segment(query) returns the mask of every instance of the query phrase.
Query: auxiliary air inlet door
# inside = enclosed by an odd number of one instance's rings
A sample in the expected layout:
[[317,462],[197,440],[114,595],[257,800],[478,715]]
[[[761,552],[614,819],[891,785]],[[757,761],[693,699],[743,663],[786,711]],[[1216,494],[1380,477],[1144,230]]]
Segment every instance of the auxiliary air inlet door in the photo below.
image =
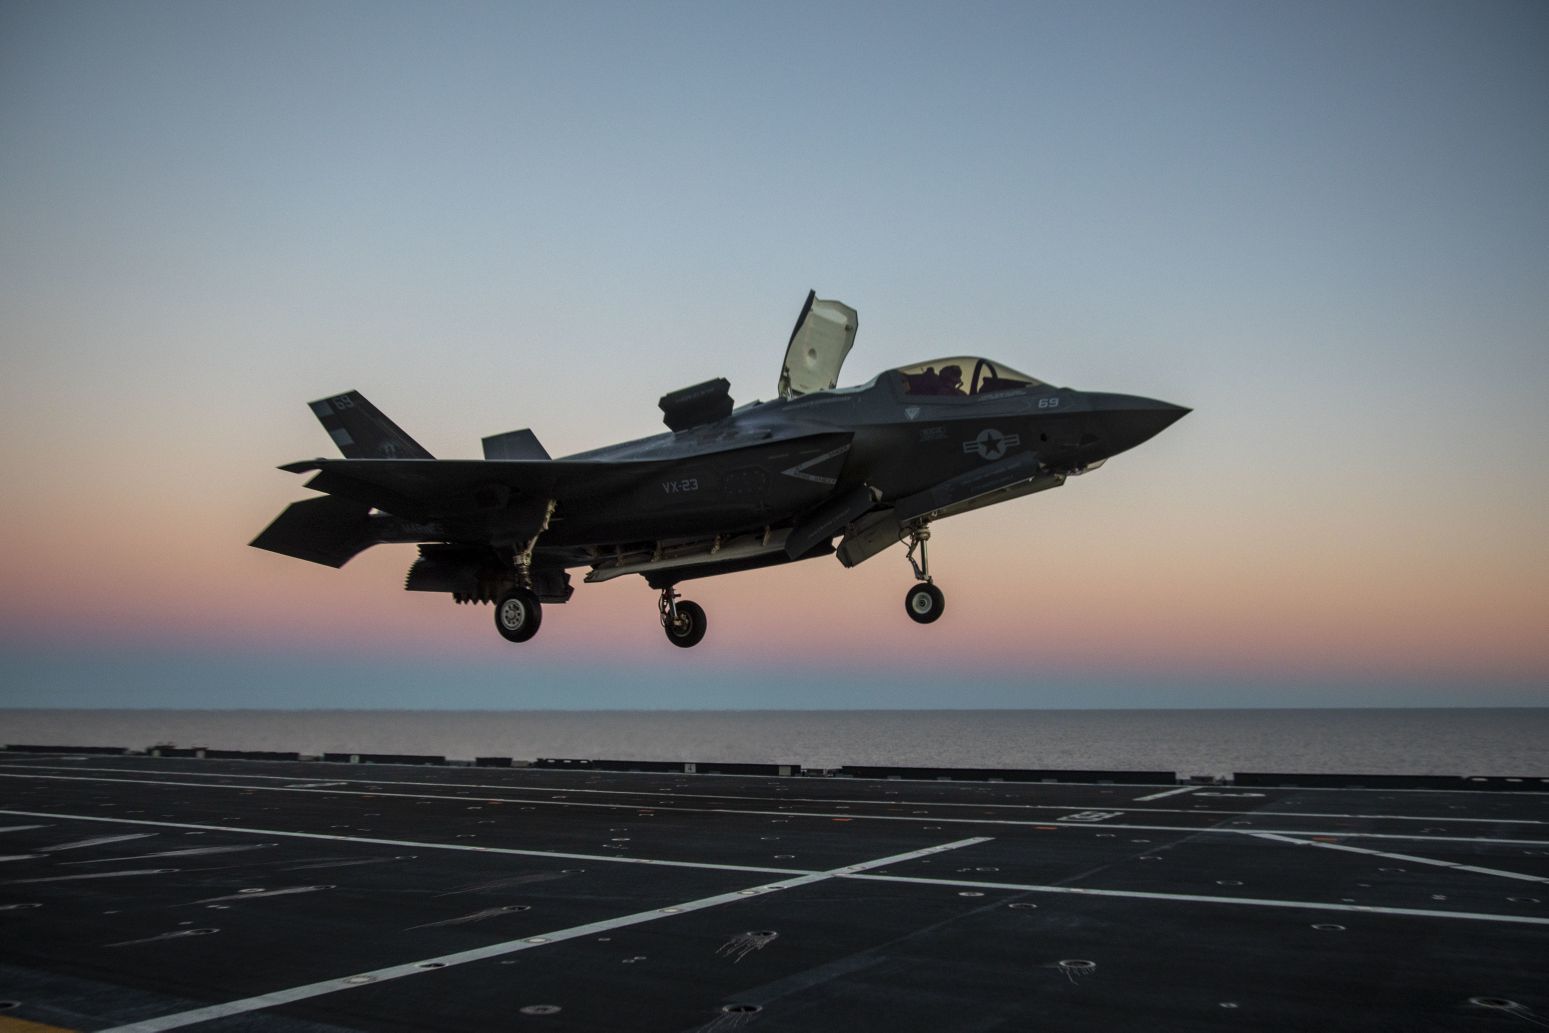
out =
[[779,396],[788,398],[832,388],[836,385],[841,368],[853,344],[858,325],[857,311],[839,301],[815,298],[815,292],[810,292],[791,336],[779,381]]

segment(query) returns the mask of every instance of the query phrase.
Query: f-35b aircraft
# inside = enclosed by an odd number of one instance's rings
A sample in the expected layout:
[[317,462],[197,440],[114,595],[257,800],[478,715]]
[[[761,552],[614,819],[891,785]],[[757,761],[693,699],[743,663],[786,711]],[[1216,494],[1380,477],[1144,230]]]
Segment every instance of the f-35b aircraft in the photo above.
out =
[[407,575],[407,590],[446,593],[459,603],[493,603],[496,628],[510,642],[525,642],[538,632],[545,604],[566,603],[573,593],[568,570],[585,567],[587,584],[638,573],[660,594],[659,616],[669,642],[685,648],[701,642],[707,627],[705,611],[676,592],[680,582],[835,554],[849,568],[905,541],[915,581],[904,599],[909,618],[926,625],[941,617],[945,599],[929,572],[927,544],[934,521],[1056,487],[1160,432],[1191,410],[1149,398],[1057,388],[985,357],[950,357],[887,370],[858,387],[835,387],[859,325],[855,309],[809,294],[789,341],[774,400],[734,407],[727,379],[716,379],[664,395],[659,404],[670,432],[553,460],[528,428],[483,439],[484,460],[437,460],[356,391],[310,403],[345,458],[304,460],[279,469],[315,474],[306,486],[324,495],[292,504],[250,544],[259,548],[336,568],[373,544],[415,543],[420,553]]

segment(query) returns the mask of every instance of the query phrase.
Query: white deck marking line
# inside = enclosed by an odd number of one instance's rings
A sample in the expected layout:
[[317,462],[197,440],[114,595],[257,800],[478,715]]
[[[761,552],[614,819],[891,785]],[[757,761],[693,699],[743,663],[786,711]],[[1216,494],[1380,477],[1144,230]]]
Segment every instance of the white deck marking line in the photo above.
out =
[[1202,787],[1191,785],[1155,793],[1133,799],[1131,802],[1144,802],[1192,792]]
[[[942,817],[938,815],[876,815],[850,811],[818,812],[702,807],[682,807],[664,808],[640,804],[586,802],[512,797],[501,802],[535,806],[590,808],[617,810],[657,810],[668,814],[707,813],[752,816],[834,818],[861,821],[902,821],[1018,827],[1039,827],[1054,824],[1052,820]],[[1098,826],[1063,824],[1061,828],[1095,828],[1188,833],[1245,834],[1272,832],[1293,835],[1479,843],[1495,843],[1525,846],[1549,846],[1549,840],[1449,836],[1333,830],[1226,828],[1215,826],[1174,826],[1105,822]],[[88,776],[1,774],[0,778],[23,778],[234,790],[250,793],[261,791],[436,800],[465,803],[476,800],[489,802],[490,796],[468,797],[443,793],[416,793],[220,784]],[[1272,812],[1255,816],[1280,817]]]
[[[36,761],[51,761],[55,762],[63,760],[85,761],[89,759],[87,755],[81,754],[36,754],[30,755],[20,752],[4,751],[17,767],[23,767],[26,763]],[[45,767],[50,765],[44,764]]]
[[[1279,791],[1286,792],[1352,792],[1451,794],[1482,794],[1495,795],[1503,790],[1486,788],[1474,789],[1410,788],[1380,786],[1317,786],[1285,785],[1249,785],[1236,785],[1242,789]],[[1505,790],[1513,795],[1549,795],[1549,788],[1541,789],[1519,789]],[[1537,777],[1529,781],[1543,783]]]
[[50,827],[42,824],[29,824],[27,825],[17,825],[0,827],[0,833],[4,833],[18,831]]
[[53,853],[104,845],[109,845],[139,839],[154,837],[157,833],[123,833],[123,834],[100,836],[58,844],[36,848],[37,853]]
[[843,876],[852,876],[869,869],[908,861],[989,841],[987,837],[973,837],[828,870],[639,912],[467,950],[358,973],[119,1026],[98,1033],[155,1033],[239,1014],[248,1013],[394,979],[420,975],[450,967],[501,956],[603,932],[742,901],[769,892],[793,888]]
[[736,865],[610,855],[604,855],[407,840],[283,830],[122,818],[106,816],[0,810],[0,814],[69,820],[124,824],[207,831],[389,846],[602,862],[745,872],[757,874],[790,875],[812,875],[811,870],[760,866]]
[[178,869],[150,869],[128,870],[57,876],[6,880],[0,884],[14,885],[76,881],[174,873]]
[[[1346,912],[1362,912],[1405,916],[1458,918],[1527,924],[1549,924],[1549,919],[1492,914],[1236,897],[1211,896],[1029,884],[862,874],[856,869],[834,869],[835,877],[841,877],[956,887],[1093,896],[1109,896],[1151,900],[1233,904]],[[203,830],[419,848],[588,860],[612,863],[627,863],[742,871],[791,876],[799,878],[821,874],[808,870],[765,868],[564,853],[312,833],[254,829],[101,816],[0,810],[0,814],[32,817]],[[985,840],[964,841],[964,845]],[[1266,833],[1247,832],[1261,837]]]
[[843,818],[849,820],[906,821],[951,824],[1029,827],[1066,831],[1075,830],[1101,831],[1124,830],[1170,832],[1192,835],[1206,834],[1257,835],[1269,832],[1294,836],[1322,836],[1346,838],[1415,840],[1429,842],[1481,843],[1549,847],[1549,840],[1507,838],[1443,836],[1422,834],[1382,833],[1345,830],[1296,830],[1252,828],[1228,828],[1217,826],[1174,826],[1107,822],[1087,823],[981,818],[956,818],[936,816],[871,815],[851,812],[843,813],[780,811],[761,811],[722,809],[723,813],[782,817]]
[[1070,895],[1235,905],[1418,917],[1457,919],[1549,926],[1549,917],[1545,917],[1330,903],[1258,898],[1181,894],[1050,885],[951,880],[876,874],[858,874],[839,877],[859,880],[893,882]]
[[1306,840],[1273,833],[1258,833],[1255,837],[1301,846],[1308,846],[1356,853],[1488,875],[1541,883],[1549,883],[1549,877],[1458,863],[1439,859],[1387,852],[1341,844]]
[[[664,800],[771,800],[777,797],[719,793],[687,793],[664,790],[620,790],[562,786],[541,787],[495,783],[472,783],[382,779],[341,779],[325,782],[286,776],[225,772],[169,771],[155,769],[70,766],[47,767],[15,765],[19,771],[48,770],[167,775],[198,778],[257,779],[290,783],[286,788],[317,788],[352,785],[433,787],[454,790],[494,790],[550,796],[556,792],[610,796],[641,796]],[[1235,810],[1220,808],[1154,808],[1139,809],[1146,813],[1232,816],[1272,814],[1279,816],[1296,817],[1470,823],[1549,825],[1549,821],[1534,819],[1456,817],[1448,815],[1409,815],[1251,810]],[[780,802],[887,807],[926,807],[1053,811],[1079,811],[1097,808],[1100,804],[1045,804],[854,798],[779,797]],[[996,783],[1001,784],[1092,788],[1096,783]],[[1141,800],[1210,788],[1200,784],[1167,791]],[[221,788],[223,783],[177,783]],[[609,771],[611,775],[659,774]],[[525,802],[546,802],[522,797],[510,797]],[[737,776],[696,776],[692,777],[739,777]]]

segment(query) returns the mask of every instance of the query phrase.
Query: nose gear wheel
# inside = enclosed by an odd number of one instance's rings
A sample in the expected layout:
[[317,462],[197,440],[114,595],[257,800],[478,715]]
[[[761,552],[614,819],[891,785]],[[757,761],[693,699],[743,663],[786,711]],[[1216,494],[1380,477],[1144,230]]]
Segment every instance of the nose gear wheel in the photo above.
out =
[[910,588],[905,599],[905,607],[911,619],[918,623],[925,624],[932,623],[941,617],[944,607],[944,595],[938,587],[931,583],[921,583]]

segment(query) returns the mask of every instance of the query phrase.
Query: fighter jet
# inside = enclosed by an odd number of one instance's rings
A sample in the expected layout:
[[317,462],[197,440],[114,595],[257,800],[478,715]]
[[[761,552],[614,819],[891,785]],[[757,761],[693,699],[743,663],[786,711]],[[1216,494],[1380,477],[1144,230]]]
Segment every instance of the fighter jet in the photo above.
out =
[[903,607],[913,621],[930,625],[944,613],[944,596],[929,570],[927,543],[936,520],[1055,488],[1154,436],[1191,410],[1150,398],[1058,388],[987,357],[949,357],[892,368],[855,387],[835,386],[859,326],[855,309],[809,293],[788,343],[774,400],[734,406],[727,379],[719,378],[669,393],[658,402],[669,432],[552,460],[529,428],[483,439],[483,460],[438,460],[354,390],[311,403],[311,408],[345,457],[294,462],[279,469],[315,475],[305,485],[323,495],[290,505],[250,545],[336,568],[372,545],[415,543],[420,554],[407,573],[406,590],[449,594],[458,603],[493,603],[495,628],[510,642],[528,641],[539,631],[545,604],[563,604],[574,592],[568,571],[585,567],[585,584],[638,574],[659,592],[659,617],[669,642],[686,649],[701,642],[708,626],[704,609],[676,591],[685,581],[833,555],[848,569],[902,543],[915,580]]

